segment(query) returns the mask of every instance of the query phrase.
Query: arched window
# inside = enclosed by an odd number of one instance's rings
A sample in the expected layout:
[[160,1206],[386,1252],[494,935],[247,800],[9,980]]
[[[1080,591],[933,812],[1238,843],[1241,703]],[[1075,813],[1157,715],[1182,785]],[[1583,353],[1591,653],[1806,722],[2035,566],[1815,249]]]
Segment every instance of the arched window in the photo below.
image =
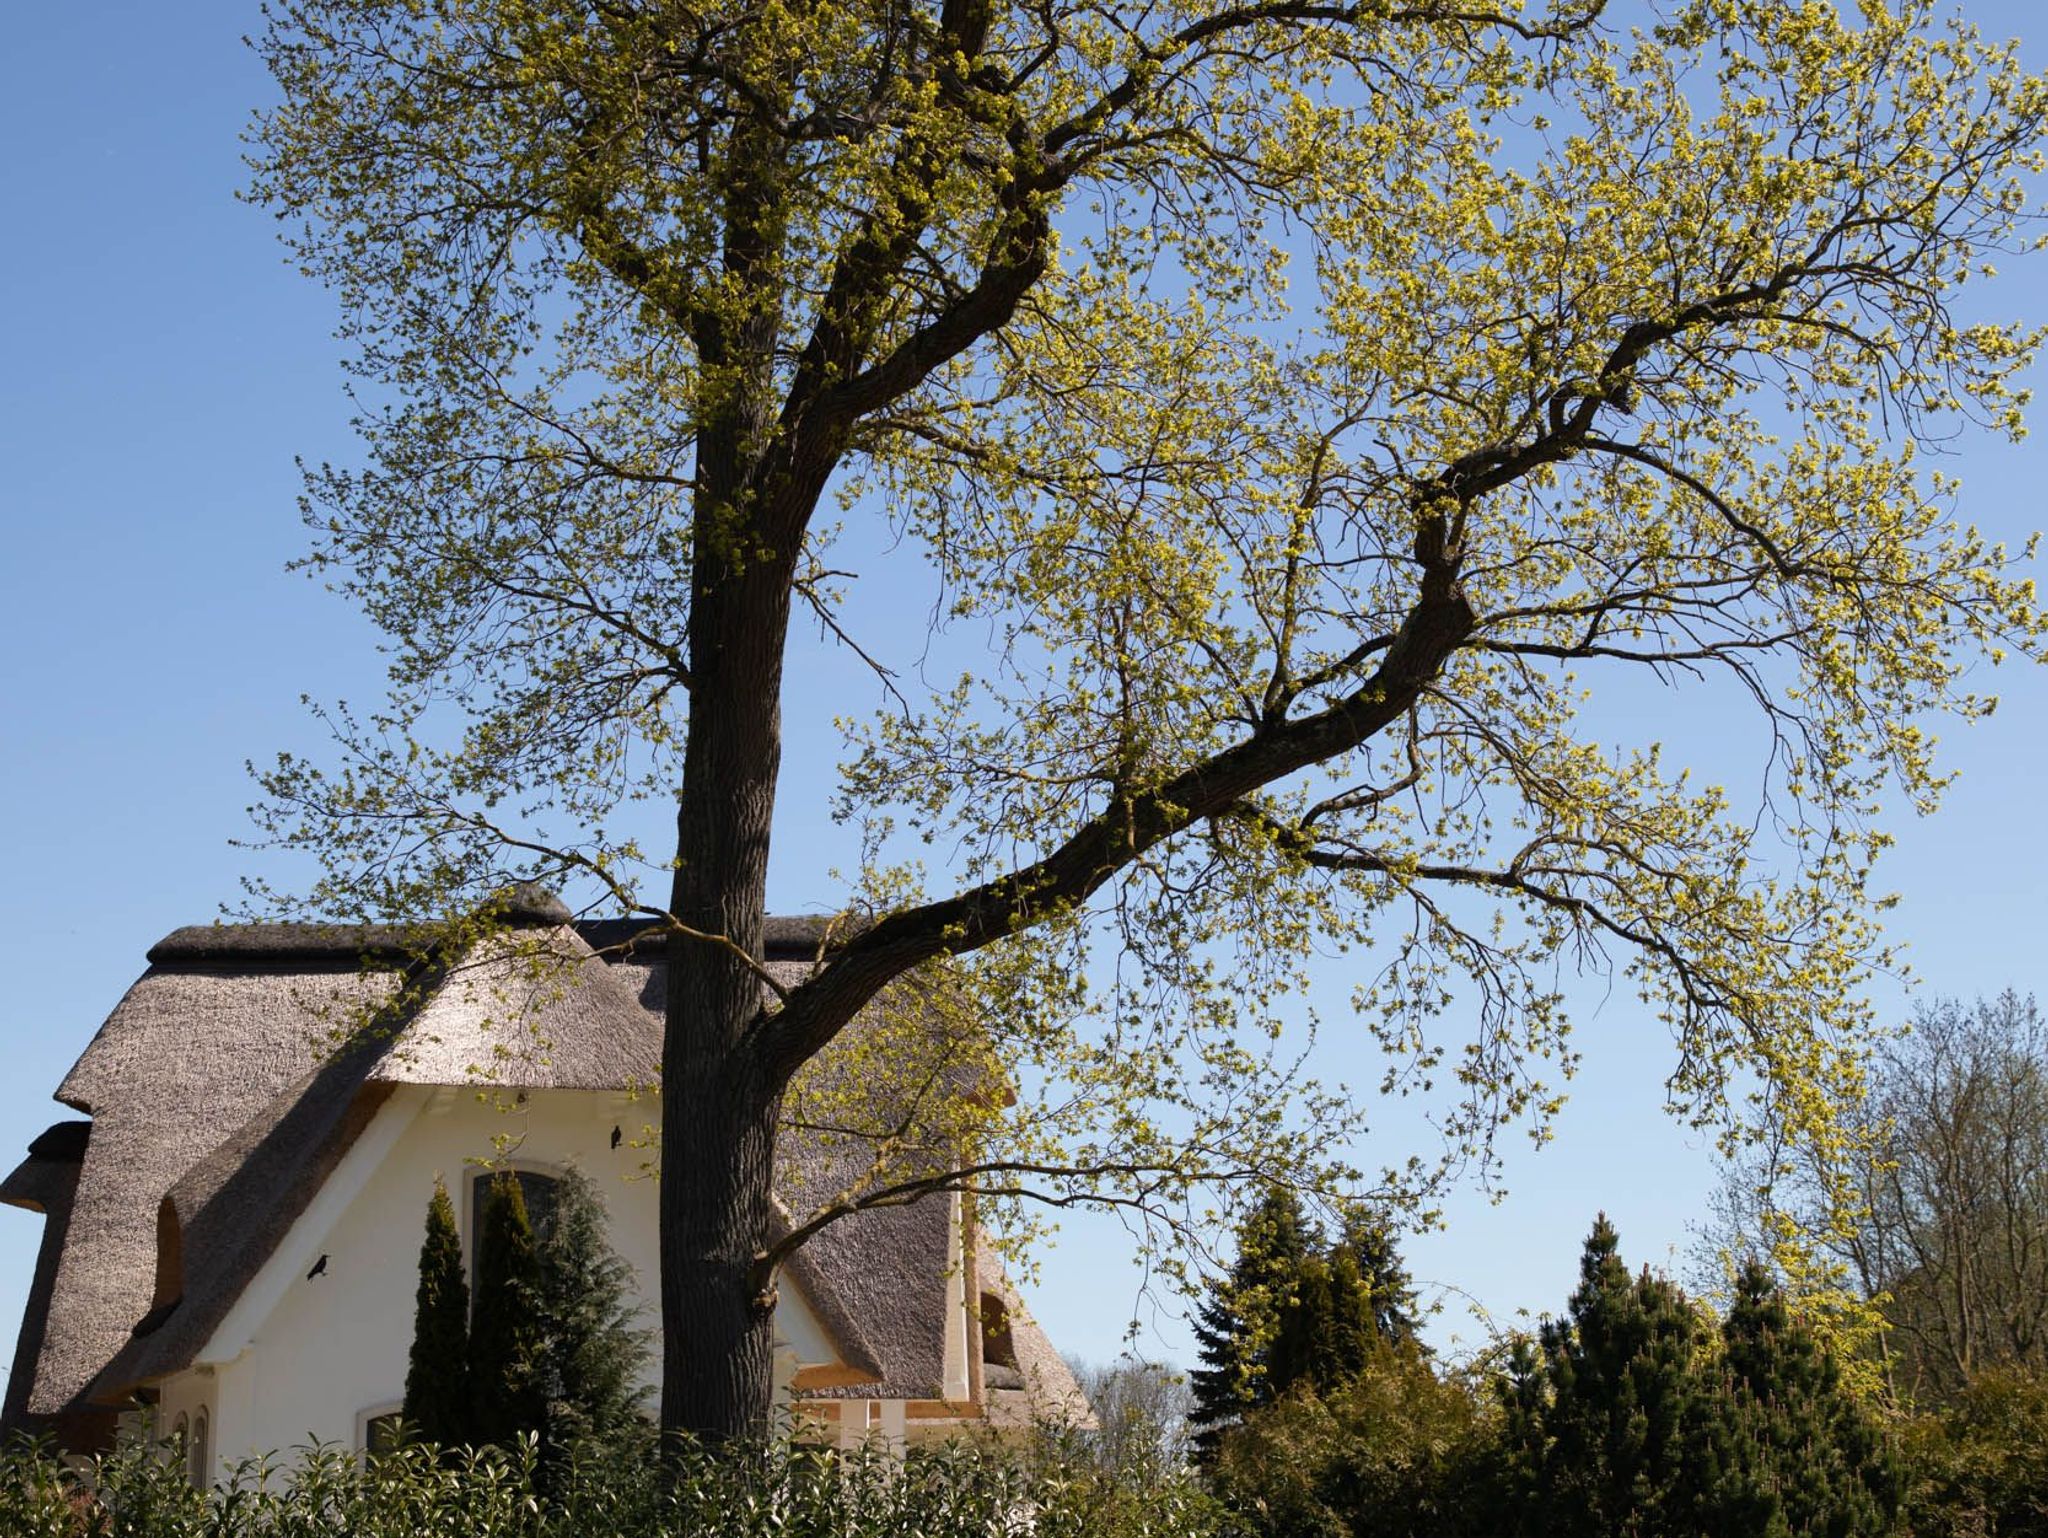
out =
[[388,1404],[361,1413],[358,1417],[358,1445],[369,1462],[397,1451],[402,1446],[399,1435],[402,1419],[402,1404]]
[[557,1178],[544,1170],[514,1168],[506,1170],[482,1170],[471,1178],[469,1243],[471,1282],[474,1287],[476,1266],[480,1254],[484,1212],[492,1183],[501,1173],[510,1175],[518,1181],[536,1238],[543,1238],[551,1231],[556,1207]]
[[187,1477],[196,1489],[206,1490],[210,1483],[210,1424],[208,1411],[202,1406],[194,1413],[189,1434],[186,1441]]
[[982,1292],[980,1299],[982,1334],[982,1357],[985,1365],[1014,1370],[1019,1366],[1014,1343],[1008,1306],[1000,1296],[992,1292]]

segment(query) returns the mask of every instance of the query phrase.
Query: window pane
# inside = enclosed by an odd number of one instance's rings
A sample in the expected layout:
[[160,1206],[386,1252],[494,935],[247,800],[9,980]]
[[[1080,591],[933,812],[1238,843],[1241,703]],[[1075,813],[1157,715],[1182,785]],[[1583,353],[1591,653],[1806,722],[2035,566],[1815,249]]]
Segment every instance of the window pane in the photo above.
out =
[[368,1417],[364,1424],[364,1450],[369,1457],[374,1458],[396,1450],[399,1446],[400,1411],[393,1411]]
[[202,1407],[196,1413],[193,1420],[187,1448],[189,1480],[195,1488],[206,1489],[210,1482],[210,1426],[208,1412]]

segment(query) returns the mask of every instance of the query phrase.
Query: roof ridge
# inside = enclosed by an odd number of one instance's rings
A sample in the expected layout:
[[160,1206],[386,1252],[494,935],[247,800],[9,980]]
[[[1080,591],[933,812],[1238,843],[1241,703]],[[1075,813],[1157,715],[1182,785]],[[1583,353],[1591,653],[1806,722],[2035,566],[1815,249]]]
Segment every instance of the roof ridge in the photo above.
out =
[[[417,956],[430,931],[423,926],[326,922],[218,922],[177,927],[149,949],[146,959],[155,966],[217,963],[399,960]],[[811,959],[835,924],[845,933],[855,928],[840,915],[767,915],[763,922],[764,951],[771,959]],[[590,947],[610,961],[650,949],[647,940],[665,938],[657,920],[636,918],[573,919],[569,924]]]

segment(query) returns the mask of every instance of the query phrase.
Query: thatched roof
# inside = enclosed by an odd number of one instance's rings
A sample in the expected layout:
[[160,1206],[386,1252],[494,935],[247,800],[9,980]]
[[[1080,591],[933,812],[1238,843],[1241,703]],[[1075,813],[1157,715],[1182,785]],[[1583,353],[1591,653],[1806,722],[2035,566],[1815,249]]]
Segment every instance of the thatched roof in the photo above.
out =
[[29,1144],[28,1157],[0,1183],[0,1201],[45,1214],[44,1238],[33,1273],[4,1400],[0,1398],[0,1426],[45,1430],[43,1417],[31,1417],[27,1399],[43,1349],[56,1268],[68,1230],[81,1167],[91,1132],[91,1122],[67,1121],[53,1125]]
[[1031,1314],[984,1239],[981,1265],[983,1290],[997,1295],[1007,1312],[1011,1345],[1016,1357],[1016,1368],[1005,1372],[1000,1383],[992,1366],[983,1368],[988,1378],[986,1417],[992,1429],[1019,1429],[1043,1423],[1091,1430],[1096,1424],[1092,1408],[1073,1371]]
[[[643,926],[628,923],[548,924],[539,910],[518,930],[451,967],[400,972],[365,969],[363,956],[406,957],[408,938],[396,931],[279,924],[178,929],[150,950],[151,965],[109,1017],[56,1094],[94,1119],[48,1133],[0,1189],[0,1198],[47,1212],[42,1260],[9,1391],[5,1425],[77,1410],[189,1365],[395,1084],[496,1085],[526,1089],[626,1089],[653,1081],[659,1066],[665,967],[658,947],[630,943]],[[853,1367],[872,1376],[871,1396],[930,1398],[942,1393],[949,1203],[932,1200],[843,1219],[810,1241],[787,1269]],[[794,1139],[779,1201],[798,1214],[844,1186],[850,1167],[842,1150],[825,1154]],[[821,932],[815,920],[770,920],[768,956],[793,973],[815,955]],[[534,967],[539,950],[570,966]]]
[[57,1415],[73,1408],[153,1303],[159,1204],[175,1182],[316,1061],[328,1024],[391,986],[350,962],[305,963],[285,969],[267,958],[252,965],[204,959],[154,964],[127,992],[59,1088],[56,1098],[93,1116],[65,1233],[46,1224],[44,1255],[55,1270],[41,1347],[22,1398],[26,1416]]

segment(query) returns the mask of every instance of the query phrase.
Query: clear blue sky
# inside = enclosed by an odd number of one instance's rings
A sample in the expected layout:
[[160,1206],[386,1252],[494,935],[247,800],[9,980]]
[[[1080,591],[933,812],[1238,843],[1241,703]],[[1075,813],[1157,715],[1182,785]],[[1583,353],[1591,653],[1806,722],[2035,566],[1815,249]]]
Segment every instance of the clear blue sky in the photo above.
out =
[[[246,829],[244,759],[314,745],[298,696],[370,698],[379,678],[372,637],[353,614],[283,566],[301,547],[293,456],[347,458],[351,451],[326,295],[283,265],[265,214],[237,204],[241,126],[269,83],[238,39],[258,22],[254,4],[38,5],[13,12],[0,65],[0,197],[9,236],[0,247],[0,532],[0,790],[12,875],[0,888],[0,1162],[62,1115],[48,1095],[166,930],[213,917],[255,858],[227,844]],[[1594,1210],[1613,1215],[1631,1257],[1660,1263],[1685,1246],[1714,1174],[1707,1150],[1657,1111],[1669,1047],[1618,988],[1581,1028],[1586,1065],[1552,1146],[1511,1158],[1507,1199],[1454,1202],[1448,1230],[1409,1247],[1419,1278],[1463,1289],[1498,1316],[1560,1306]],[[1993,721],[1947,740],[1960,781],[1937,820],[1905,826],[1886,875],[1905,897],[1892,926],[1935,991],[2048,990],[2041,932],[2048,835],[2040,794],[2048,748],[2048,678],[2007,669]],[[813,650],[799,666],[771,904],[795,912],[831,901],[825,869],[844,846],[822,813],[831,713],[866,685],[845,657]],[[1115,1354],[1137,1282],[1113,1225],[1076,1223],[1046,1260],[1037,1308],[1061,1347],[1098,1360]],[[2047,438],[2016,450],[1972,449],[1963,458],[1972,517],[2010,539],[2042,526]],[[41,1219],[0,1208],[0,1371],[10,1356]],[[2048,262],[2007,278],[1998,308],[2048,318]],[[1994,31],[2022,34],[2032,22],[2024,0],[1968,5]],[[1147,1311],[1149,1352],[1186,1360],[1185,1326]],[[1676,719],[1646,723],[1645,736],[1691,736]]]

